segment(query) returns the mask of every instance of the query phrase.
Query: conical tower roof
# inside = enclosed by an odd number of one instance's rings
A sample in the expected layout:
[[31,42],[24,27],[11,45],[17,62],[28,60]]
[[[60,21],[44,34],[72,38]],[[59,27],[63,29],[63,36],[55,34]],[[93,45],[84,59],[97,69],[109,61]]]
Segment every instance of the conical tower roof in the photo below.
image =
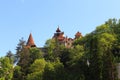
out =
[[36,47],[36,46],[33,39],[32,34],[30,33],[26,46],[31,47]]

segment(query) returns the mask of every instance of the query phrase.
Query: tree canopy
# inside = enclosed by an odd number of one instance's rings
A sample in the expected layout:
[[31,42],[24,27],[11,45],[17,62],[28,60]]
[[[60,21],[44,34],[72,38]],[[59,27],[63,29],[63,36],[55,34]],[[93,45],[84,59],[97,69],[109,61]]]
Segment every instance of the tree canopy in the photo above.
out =
[[[1,57],[0,60],[0,80],[118,80],[116,65],[120,62],[120,20],[112,19],[110,19],[101,25],[96,27],[96,29],[90,33],[89,33],[82,37],[75,39],[73,43],[71,48],[68,48],[61,44],[58,44],[56,40],[54,39],[48,39],[45,44],[46,45],[42,48],[34,47],[27,48],[26,45],[25,40],[21,39],[17,46],[15,55],[10,50],[5,57]],[[17,63],[16,65],[14,64]]]

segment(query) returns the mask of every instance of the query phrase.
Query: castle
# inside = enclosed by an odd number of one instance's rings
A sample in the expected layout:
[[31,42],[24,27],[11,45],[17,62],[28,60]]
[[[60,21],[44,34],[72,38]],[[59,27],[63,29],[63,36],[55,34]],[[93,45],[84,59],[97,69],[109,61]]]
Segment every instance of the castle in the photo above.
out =
[[[58,27],[52,38],[52,39],[56,39],[59,45],[62,44],[67,48],[71,48],[72,46],[72,44],[76,39],[81,38],[82,38],[82,34],[78,31],[75,35],[75,38],[69,38],[66,36],[65,38],[64,34],[65,33],[61,31],[59,27]],[[31,47],[36,47],[36,46],[33,39],[32,34],[30,33],[26,46],[26,47],[30,48]],[[117,67],[118,77],[120,80],[120,63],[117,63],[119,64],[115,67]],[[42,48],[42,51],[46,53],[46,49]]]
[[[58,27],[52,38],[53,39],[57,40],[57,41],[59,45],[63,44],[66,48],[71,48],[72,46],[72,44],[74,41],[75,40],[82,37],[82,35],[79,31],[75,34],[75,38],[69,38],[66,36],[65,38],[64,34],[65,33],[61,31],[59,27]],[[32,34],[30,33],[26,46],[26,47],[30,48],[31,47],[36,47],[36,46],[33,39]]]

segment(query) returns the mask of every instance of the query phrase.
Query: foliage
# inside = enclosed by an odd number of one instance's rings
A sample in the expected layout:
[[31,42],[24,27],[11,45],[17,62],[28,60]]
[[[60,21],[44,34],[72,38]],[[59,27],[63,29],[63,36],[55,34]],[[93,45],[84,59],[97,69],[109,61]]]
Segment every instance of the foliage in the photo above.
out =
[[14,69],[13,79],[11,80],[21,80],[22,75],[21,68],[20,66],[15,66]]
[[36,72],[32,73],[28,75],[26,80],[43,80],[42,77],[42,73],[40,72]]
[[31,64],[37,59],[43,58],[43,54],[41,50],[37,48],[30,48],[30,60]]
[[43,72],[46,64],[46,61],[43,59],[36,59],[34,63],[32,64],[30,68],[31,72],[39,72],[37,71],[42,72]]
[[66,80],[64,68],[63,64],[58,61],[56,62],[48,62],[45,67],[44,71],[43,80]]
[[42,80],[42,77],[46,63],[47,62],[43,59],[36,59],[34,63],[31,65],[30,69],[31,73],[27,75],[27,80]]
[[53,50],[55,50],[56,43],[54,39],[52,39],[54,40],[50,39],[48,40],[47,40],[44,47],[47,49],[47,55],[45,55],[46,60],[54,60],[54,57]]
[[13,64],[11,64],[11,62],[9,58],[7,57],[3,57],[5,58],[0,58],[0,79],[3,80],[11,80],[13,76]]
[[13,64],[15,62],[15,58],[14,54],[10,51],[8,51],[6,57],[8,57],[9,58],[11,63]]
[[[120,62],[120,20],[112,19],[110,19],[103,24],[97,27],[96,28],[95,30],[88,34],[80,38],[75,39],[73,43],[71,48],[67,48],[63,45],[58,43],[58,41],[54,39],[50,39],[46,41],[44,48],[45,52],[41,52],[44,50],[41,48],[34,47],[28,48],[26,47],[24,39],[20,39],[20,41],[17,46],[16,53],[17,54],[13,54],[10,50],[5,57],[1,58],[0,59],[0,80],[118,80],[116,65],[116,64]],[[13,65],[16,61],[17,65]]]

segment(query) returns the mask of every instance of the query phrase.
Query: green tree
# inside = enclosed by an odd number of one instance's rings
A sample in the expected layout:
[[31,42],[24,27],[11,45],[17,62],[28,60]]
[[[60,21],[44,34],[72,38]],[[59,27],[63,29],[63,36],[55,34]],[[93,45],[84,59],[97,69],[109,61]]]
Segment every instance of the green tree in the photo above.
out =
[[42,72],[43,72],[46,64],[46,61],[43,59],[36,59],[34,63],[31,65],[30,70],[32,72],[39,72],[37,71]]
[[95,36],[94,35],[91,39],[90,45],[91,43],[90,48],[90,50],[89,55],[90,53],[89,64],[90,62],[89,69],[90,74],[89,72],[90,76],[90,80],[102,80],[102,58],[99,48],[98,38]]
[[99,42],[103,44],[100,44],[101,49],[103,53],[103,80],[116,80],[117,76],[116,75],[118,74],[115,74],[115,68],[116,68],[113,54],[112,53],[112,47],[115,41],[116,41],[116,37],[114,35],[106,33],[104,33],[100,35],[100,37]]
[[14,68],[14,72],[12,80],[21,80],[22,75],[21,68],[20,66],[15,66]]
[[7,56],[10,60],[12,64],[15,63],[15,55],[10,51],[8,51],[6,55],[6,58]]
[[26,80],[43,80],[42,77],[42,73],[40,72],[36,72],[32,73],[28,75]]
[[44,71],[43,80],[55,80],[55,73],[54,64],[53,64],[49,62],[48,62],[45,67]]
[[[90,45],[88,46],[90,46],[88,52],[89,50],[88,54],[91,54],[89,59],[90,65],[90,76],[92,80],[115,80],[116,77],[115,74],[116,76],[115,72],[116,74],[115,70],[115,66],[114,57],[112,51],[113,45],[116,41],[116,36],[109,25],[107,24],[103,24],[105,25],[102,25],[96,28],[96,30],[91,33],[91,39],[89,36],[90,42],[89,41]],[[93,75],[97,74],[96,75],[96,76]]]
[[43,58],[43,54],[44,55],[42,51],[38,48],[30,48],[30,61],[31,65],[36,59],[40,59]]
[[16,64],[21,67],[22,77],[20,78],[24,80],[29,72],[30,60],[30,53],[28,48],[23,48],[21,51],[20,55],[20,59],[18,63]]
[[2,57],[4,58],[0,58],[0,79],[3,80],[11,80],[13,76],[13,65],[8,57]]
[[48,40],[47,40],[45,44],[45,48],[47,49],[47,54],[45,56],[46,60],[49,60],[54,61],[54,57],[55,59],[54,55],[54,51],[56,47],[56,43],[55,39],[50,39]]
[[44,70],[43,80],[67,80],[66,72],[64,71],[64,67],[62,63],[61,64],[59,60],[55,62],[47,62],[47,63]]
[[16,52],[16,56],[17,60],[15,61],[18,61],[22,50],[25,46],[26,42],[22,37],[19,41],[18,45],[17,43]]
[[44,80],[42,79],[43,77],[42,78],[44,70],[46,63],[47,62],[43,59],[36,59],[34,63],[31,65],[30,70],[31,73],[27,75],[27,80]]
[[109,26],[112,30],[114,33],[116,37],[116,41],[113,46],[112,49],[112,55],[113,53],[116,58],[118,63],[119,61],[120,63],[120,18],[119,20],[115,19],[108,19],[110,20],[106,21],[106,24],[109,25]]
[[53,62],[57,60],[57,57],[58,59],[61,55],[61,49],[62,51],[65,47],[65,46],[61,44],[60,46],[57,42],[58,41],[54,39],[50,39],[46,41],[45,47],[47,51],[47,55],[46,53],[45,58],[47,60],[49,60]]

